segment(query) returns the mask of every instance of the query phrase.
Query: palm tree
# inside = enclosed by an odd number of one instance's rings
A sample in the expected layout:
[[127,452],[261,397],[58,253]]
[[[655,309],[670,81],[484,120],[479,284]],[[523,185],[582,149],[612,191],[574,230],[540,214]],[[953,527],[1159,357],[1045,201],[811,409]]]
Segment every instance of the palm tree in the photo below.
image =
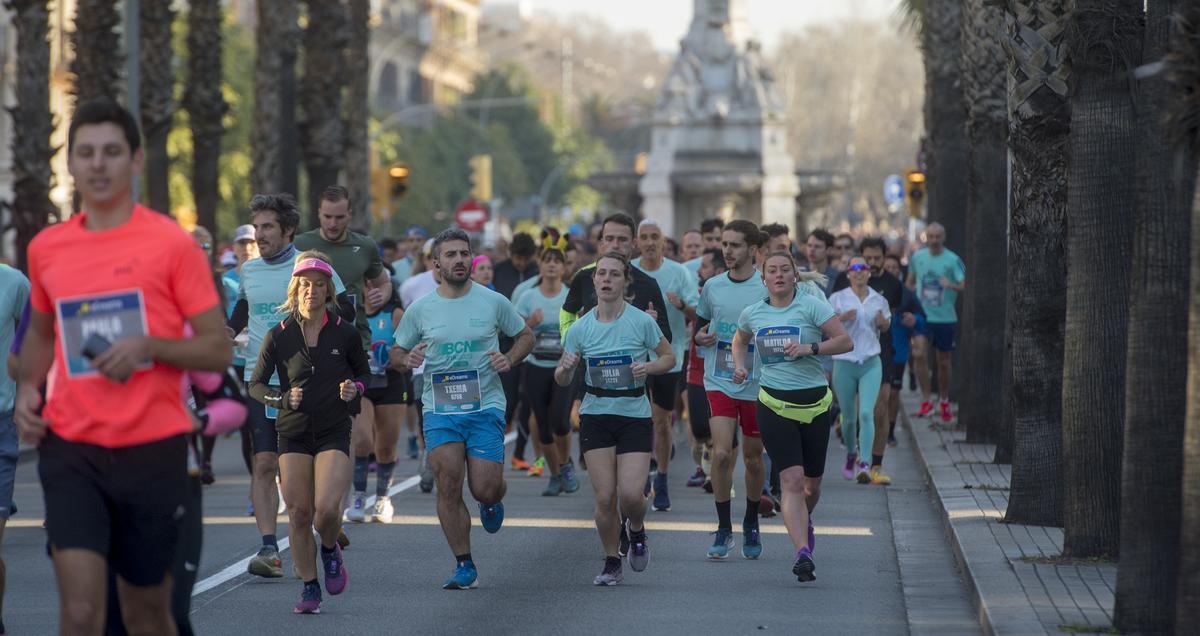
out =
[[123,60],[119,37],[115,30],[120,20],[115,0],[78,0],[76,8],[75,28],[70,37],[74,54],[71,64],[71,70],[74,75],[74,92],[77,102],[85,102],[99,98],[117,99],[120,94],[120,68]]
[[[1114,626],[1126,633],[1169,633],[1173,625],[1180,535],[1183,454],[1181,446],[1187,405],[1187,350],[1179,345],[1179,335],[1187,332],[1188,281],[1181,271],[1190,258],[1191,197],[1197,165],[1195,154],[1182,147],[1172,148],[1161,117],[1173,95],[1163,77],[1153,77],[1142,83],[1138,108],[1135,182],[1138,187],[1130,286],[1128,347],[1126,362],[1125,423],[1121,492],[1120,557],[1115,601]],[[1181,3],[1176,0],[1153,0],[1148,3],[1142,59],[1155,61],[1166,55],[1172,16]]]
[[344,4],[339,0],[307,0],[308,22],[303,35],[304,57],[300,96],[303,119],[300,127],[302,148],[308,182],[308,199],[312,226],[316,225],[317,203],[320,192],[326,187],[336,184],[344,162],[344,124],[341,111],[342,93],[346,85],[346,75],[344,50],[348,44],[348,18]]
[[282,155],[293,134],[294,120],[291,101],[286,98],[289,78],[293,77],[297,36],[298,4],[292,0],[257,0],[254,118],[251,134],[251,148],[253,163],[250,176],[253,191],[257,193],[295,192],[295,187],[288,188],[289,181],[285,176],[285,163]]
[[345,111],[346,118],[345,181],[355,208],[352,224],[357,231],[366,232],[370,230],[372,220],[370,194],[370,155],[368,129],[369,107],[369,78],[370,0],[349,0],[349,45],[346,50],[345,60],[348,82],[347,101]]
[[1119,549],[1121,448],[1124,416],[1126,338],[1128,327],[1129,275],[1136,190],[1133,179],[1113,179],[1112,175],[1132,175],[1135,169],[1135,110],[1129,75],[1140,61],[1143,36],[1143,0],[1077,0],[1068,39],[1072,66],[1071,87],[1072,119],[1068,197],[1067,304],[1064,356],[1062,416],[1063,427],[1064,557],[1115,557]]
[[16,33],[16,93],[21,98],[9,110],[12,120],[13,136],[11,142],[14,184],[14,201],[3,205],[9,208],[16,233],[17,266],[28,272],[27,247],[33,238],[58,212],[49,197],[53,176],[50,165],[54,150],[49,143],[53,125],[49,96],[50,58],[48,0],[8,0],[6,6],[12,13],[12,24]]
[[168,172],[169,164],[167,141],[175,108],[174,99],[174,86],[172,30],[175,15],[171,2],[140,2],[139,7],[139,108],[145,143],[145,184],[148,203],[152,209],[167,214],[171,212]]
[[962,25],[962,79],[968,110],[966,133],[968,139],[966,233],[968,287],[964,296],[964,332],[970,328],[970,338],[964,337],[960,368],[964,378],[964,399],[960,400],[960,420],[966,425],[969,442],[995,442],[1001,433],[1004,395],[995,389],[1003,384],[1003,354],[1005,347],[1006,263],[1007,198],[1006,104],[1007,94],[1005,60],[1001,43],[1004,26],[1002,10],[984,0],[966,0]]
[[184,97],[184,104],[188,111],[193,143],[193,165],[192,186],[196,206],[197,222],[217,237],[216,212],[220,197],[218,185],[221,137],[224,132],[223,117],[228,108],[222,94],[222,23],[223,15],[220,0],[191,0],[188,19],[189,82]]
[[1013,440],[1011,492],[1005,519],[1012,522],[1042,525],[1062,525],[1062,435],[1061,420],[1063,332],[1066,304],[1065,262],[1068,137],[1072,120],[1066,85],[1070,72],[1063,46],[1072,0],[1005,0],[1006,36],[1003,41],[1007,52],[1009,77],[1009,145],[1011,168],[1008,273],[1008,319],[1011,331]]

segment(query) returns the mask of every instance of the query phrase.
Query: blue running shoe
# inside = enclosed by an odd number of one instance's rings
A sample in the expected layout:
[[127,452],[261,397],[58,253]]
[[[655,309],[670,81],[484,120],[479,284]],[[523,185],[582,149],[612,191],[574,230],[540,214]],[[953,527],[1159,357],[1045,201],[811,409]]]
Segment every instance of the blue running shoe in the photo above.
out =
[[715,533],[715,538],[713,543],[707,551],[708,558],[717,560],[724,559],[728,556],[729,551],[733,548],[734,542],[731,529],[718,529]]
[[448,590],[458,590],[473,589],[477,587],[477,581],[478,575],[477,570],[472,561],[465,561],[457,565],[454,574],[447,579],[443,585],[443,589]]
[[747,527],[743,529],[743,537],[742,554],[745,559],[751,560],[755,560],[759,558],[764,550],[760,538],[760,532],[758,527]]
[[561,467],[561,472],[563,491],[567,493],[573,493],[579,490],[580,486],[576,476],[576,469],[573,462],[569,462]]
[[645,570],[648,564],[650,557],[646,537],[645,529],[636,533],[628,529],[629,522],[626,520],[626,529],[630,538],[630,544],[628,554],[629,563],[632,570],[636,572],[641,572]]
[[489,533],[494,534],[500,530],[504,519],[504,507],[502,502],[498,502],[490,505],[479,504],[481,525]]
[[301,599],[294,608],[294,613],[299,614],[319,614],[322,598],[320,586],[315,584],[304,584]]
[[668,482],[667,475],[660,473],[655,473],[653,486],[654,494],[652,506],[655,511],[669,511],[671,506],[668,491]]
[[815,580],[815,565],[812,558],[811,551],[806,547],[799,550],[792,570],[793,574],[797,576],[799,582],[810,582]]

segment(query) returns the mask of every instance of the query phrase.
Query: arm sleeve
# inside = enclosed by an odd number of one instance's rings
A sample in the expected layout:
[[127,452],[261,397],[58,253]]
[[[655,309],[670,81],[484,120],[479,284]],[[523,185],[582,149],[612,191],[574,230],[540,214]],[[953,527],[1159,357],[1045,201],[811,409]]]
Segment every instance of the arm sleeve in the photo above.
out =
[[260,348],[258,359],[247,389],[250,396],[265,405],[280,409],[284,407],[283,396],[283,391],[269,387],[269,382],[272,374],[275,370],[275,358],[274,351],[275,329],[271,329],[266,335]]
[[248,302],[244,296],[240,296],[233,308],[232,312],[227,322],[227,326],[235,332],[235,334],[240,332],[248,326]]
[[570,328],[578,318],[578,313],[582,306],[582,295],[583,277],[574,276],[568,289],[568,293],[559,315],[559,321],[560,333],[564,335],[567,334]]

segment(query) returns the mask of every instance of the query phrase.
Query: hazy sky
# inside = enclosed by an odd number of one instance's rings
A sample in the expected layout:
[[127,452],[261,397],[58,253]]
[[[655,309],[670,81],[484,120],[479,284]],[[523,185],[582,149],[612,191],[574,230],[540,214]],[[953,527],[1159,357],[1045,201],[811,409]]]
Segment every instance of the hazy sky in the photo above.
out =
[[[648,31],[659,49],[674,51],[677,47],[679,39],[685,34],[692,16],[693,0],[520,0],[536,10],[543,10],[567,16],[581,13],[600,16],[618,29],[638,29]],[[781,32],[814,23],[829,22],[851,18],[890,19],[898,0],[748,0],[749,20],[756,36],[769,49],[774,47]],[[484,0],[489,3],[508,3],[514,0]]]

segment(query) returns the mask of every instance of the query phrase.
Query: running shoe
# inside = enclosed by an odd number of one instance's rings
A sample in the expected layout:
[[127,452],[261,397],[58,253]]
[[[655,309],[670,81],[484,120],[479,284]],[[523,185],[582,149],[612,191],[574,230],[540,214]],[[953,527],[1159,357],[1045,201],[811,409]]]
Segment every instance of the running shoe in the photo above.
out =
[[870,483],[874,485],[891,485],[891,478],[883,472],[881,466],[873,466],[870,470]]
[[772,518],[776,516],[777,510],[781,511],[779,505],[769,492],[764,489],[764,490],[760,498],[759,509],[760,516],[764,518]]
[[430,493],[433,489],[435,480],[433,471],[429,466],[425,466],[423,470],[421,471],[419,485],[421,492],[426,493]]
[[339,533],[336,541],[339,547],[344,550],[350,546],[350,540],[345,532],[344,528],[339,528]]
[[478,576],[477,569],[472,561],[465,561],[457,565],[455,571],[444,583],[442,587],[446,590],[463,590],[476,588]]
[[389,496],[377,497],[372,509],[370,517],[373,522],[388,524],[392,523],[394,516],[394,506]]
[[366,507],[365,503],[366,497],[366,492],[355,492],[352,500],[352,504],[345,512],[345,519],[350,522],[357,523],[363,523],[366,519]]
[[628,520],[626,523],[626,529],[631,538],[630,546],[628,556],[631,569],[636,572],[641,572],[645,570],[648,564],[650,557],[646,537],[645,529],[636,533],[628,530]]
[[419,449],[417,436],[413,435],[409,435],[407,442],[407,451],[409,459],[417,459],[419,456]]
[[278,578],[282,577],[281,560],[278,550],[274,547],[264,545],[254,557],[252,557],[248,565],[248,572],[253,575],[268,578]]
[[894,430],[889,431],[888,440],[887,442],[888,446],[893,448],[898,446],[898,441],[895,435]]
[[743,534],[742,556],[748,560],[755,560],[759,558],[764,550],[760,538],[760,532],[758,527],[743,527]]
[[942,401],[940,405],[940,418],[942,423],[946,424],[952,421],[953,417],[951,410],[950,402],[946,401]]
[[711,494],[714,492],[713,486],[710,478],[706,478],[705,482],[703,483],[702,488],[706,493]]
[[527,475],[530,477],[539,477],[543,475],[546,464],[544,457],[540,457],[528,468]]
[[709,548],[706,556],[710,559],[719,560],[727,558],[729,551],[734,547],[734,541],[731,530],[727,529],[719,529],[714,533],[715,537],[713,544]]
[[[660,473],[655,473],[653,486],[654,496],[652,506],[655,511],[669,511],[671,507],[668,489],[668,482],[667,475]],[[639,571],[635,567],[635,571]]]
[[810,553],[815,550],[815,527],[810,513],[808,521],[807,536]]
[[573,461],[569,461],[568,463],[562,466],[561,471],[562,483],[563,491],[567,493],[573,493],[579,490],[580,484],[576,476],[576,470]]
[[514,471],[527,471],[530,469],[531,465],[522,458],[514,456],[511,461],[511,469]]
[[809,582],[815,580],[815,565],[813,560],[811,551],[807,548],[801,548],[797,553],[792,571],[797,577],[799,582]]
[[624,524],[621,525],[619,533],[619,540],[618,555],[623,558],[626,557],[629,552],[630,546],[630,540]]
[[490,505],[479,504],[481,526],[489,533],[494,534],[500,530],[504,519],[504,507],[502,502],[498,502]]
[[326,554],[322,551],[321,555],[325,580],[325,590],[332,595],[340,595],[344,590],[348,581],[348,573],[345,566],[340,545],[335,545],[333,554]]
[[211,464],[208,462],[204,462],[201,468],[200,478],[202,485],[212,485],[215,481],[215,476]]
[[550,497],[557,496],[564,491],[562,477],[558,476],[552,475],[549,480],[546,487],[542,492],[542,496]]
[[867,484],[871,482],[870,468],[867,463],[863,462],[858,464],[855,474],[856,481],[860,484]]
[[934,406],[931,401],[923,401],[917,414],[915,415],[918,417],[926,417],[932,413]]
[[294,613],[299,614],[319,614],[322,599],[320,586],[315,584],[304,584],[301,598],[294,608]]
[[618,558],[607,557],[604,568],[601,574],[596,577],[593,582],[595,586],[613,586],[617,585],[623,581],[623,577],[621,560]]
[[705,482],[707,477],[705,472],[702,468],[698,466],[694,474],[687,480],[686,485],[688,487],[701,487]]
[[846,459],[842,473],[844,478],[847,480],[853,480],[855,477],[855,468],[857,461],[857,454],[851,453],[846,455]]

